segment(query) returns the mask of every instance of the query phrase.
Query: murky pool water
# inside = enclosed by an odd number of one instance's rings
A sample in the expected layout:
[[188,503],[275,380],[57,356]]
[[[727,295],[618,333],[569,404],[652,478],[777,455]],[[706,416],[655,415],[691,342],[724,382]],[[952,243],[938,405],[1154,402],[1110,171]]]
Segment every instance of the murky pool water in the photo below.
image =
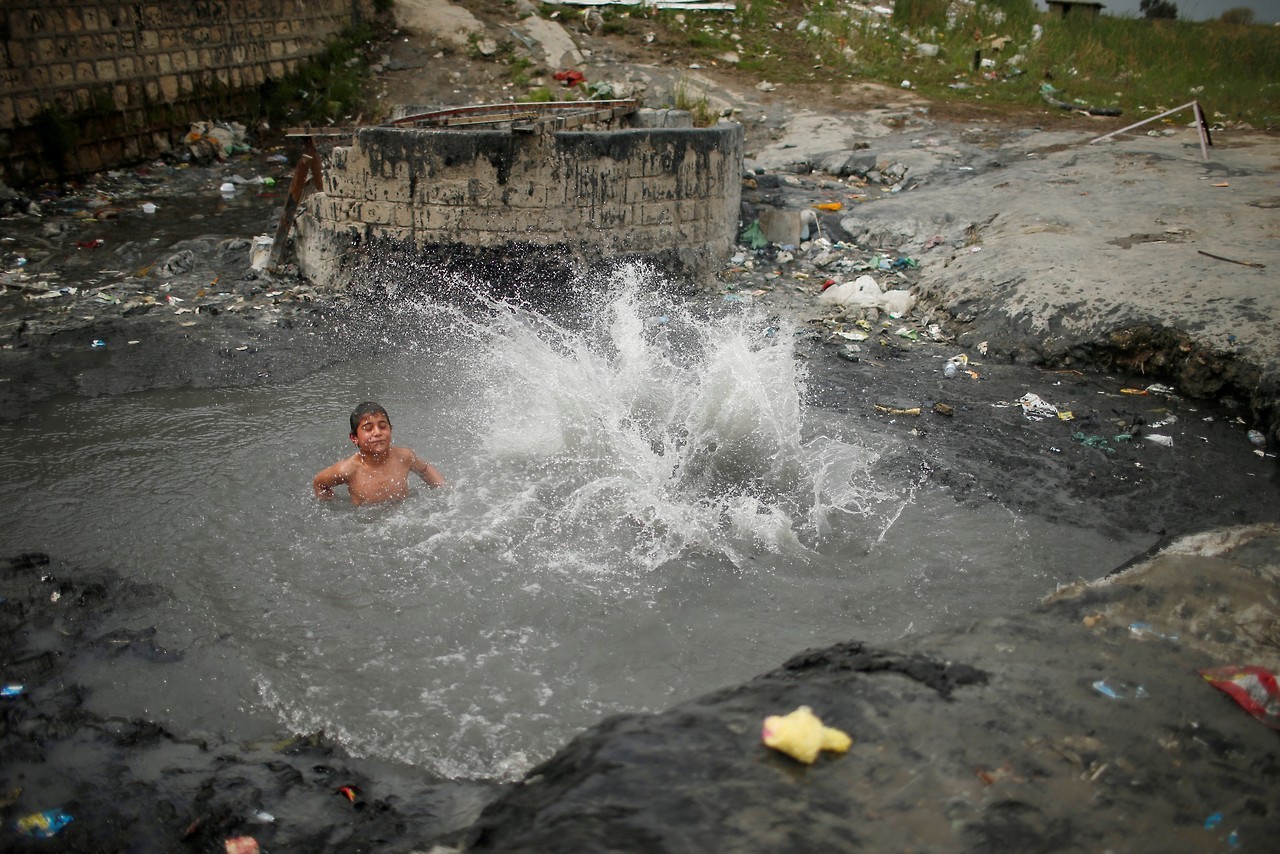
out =
[[[113,658],[79,674],[100,713],[149,716],[181,732],[211,731],[246,740],[324,729],[356,754],[413,762],[453,777],[518,776],[583,728],[614,712],[654,710],[767,670],[802,648],[854,638],[874,641],[1023,608],[1084,566],[1115,566],[1136,548],[1073,529],[1057,529],[993,505],[971,509],[878,472],[887,439],[868,440],[835,415],[806,407],[790,334],[751,316],[706,323],[654,299],[635,271],[621,278],[589,329],[564,329],[541,317],[499,308],[471,317],[424,305],[416,333],[389,357],[352,361],[293,385],[248,390],[163,392],[45,404],[0,429],[0,481],[9,497],[0,511],[0,546],[115,568],[168,591],[162,609],[127,617],[133,626],[156,625],[160,644],[185,653],[178,663]],[[366,398],[390,409],[397,443],[412,447],[446,473],[451,489],[417,494],[399,505],[359,509],[313,502],[308,481],[320,468],[350,453],[346,415]]]

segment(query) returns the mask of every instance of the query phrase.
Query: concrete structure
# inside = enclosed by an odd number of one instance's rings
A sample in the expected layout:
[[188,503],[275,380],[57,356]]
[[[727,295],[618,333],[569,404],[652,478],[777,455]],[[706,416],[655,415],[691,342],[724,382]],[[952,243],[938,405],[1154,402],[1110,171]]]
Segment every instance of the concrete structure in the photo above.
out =
[[1047,7],[1049,12],[1060,17],[1065,17],[1071,13],[1079,17],[1097,17],[1105,5],[1099,2],[1088,2],[1088,0],[1046,0]]
[[196,120],[245,118],[253,112],[263,83],[283,77],[323,49],[331,38],[354,22],[374,14],[374,0],[185,0],[181,2],[120,2],[116,0],[6,0],[0,7],[0,180],[16,184],[80,174],[143,159],[172,148]]
[[518,279],[513,264],[541,279],[540,289],[589,265],[630,257],[646,257],[683,276],[697,276],[730,251],[736,236],[741,185],[742,129],[735,123],[707,129],[638,127],[604,132],[584,131],[524,134],[501,130],[472,131],[383,128],[358,129],[351,144],[333,150],[325,163],[324,190],[306,197],[297,225],[298,261],[303,272],[320,286],[340,287],[364,278],[385,283],[378,271],[391,256],[401,268],[412,260],[455,269],[462,263],[491,270],[497,264],[507,272],[490,279]]

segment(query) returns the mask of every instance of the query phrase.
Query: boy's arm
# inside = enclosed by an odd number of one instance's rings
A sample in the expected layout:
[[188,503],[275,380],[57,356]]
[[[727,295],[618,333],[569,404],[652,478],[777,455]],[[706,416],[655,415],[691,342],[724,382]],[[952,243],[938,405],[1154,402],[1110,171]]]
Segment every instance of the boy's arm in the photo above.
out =
[[333,465],[323,470],[313,478],[313,491],[316,498],[327,501],[334,498],[334,487],[347,483],[349,478],[345,461]]
[[435,467],[421,459],[415,452],[410,451],[409,468],[419,476],[429,487],[436,488],[447,486],[447,482],[443,476]]

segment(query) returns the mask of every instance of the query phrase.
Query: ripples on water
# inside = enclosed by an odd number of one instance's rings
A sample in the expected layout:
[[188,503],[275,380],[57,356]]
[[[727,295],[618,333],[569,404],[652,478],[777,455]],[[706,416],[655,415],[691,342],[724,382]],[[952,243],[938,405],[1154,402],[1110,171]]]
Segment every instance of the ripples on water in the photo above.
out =
[[[131,625],[156,624],[167,645],[187,650],[183,663],[162,666],[120,659],[83,673],[97,707],[108,713],[147,715],[183,730],[210,730],[245,739],[324,729],[357,754],[419,763],[448,776],[518,776],[583,728],[614,712],[657,709],[774,667],[792,651],[855,637],[874,641],[1022,606],[1050,588],[1065,565],[1053,549],[1069,535],[1079,559],[1082,536],[1044,531],[1002,509],[962,510],[938,493],[876,478],[876,460],[893,448],[803,404],[804,376],[791,346],[795,333],[748,310],[711,320],[661,296],[660,283],[638,266],[603,284],[588,321],[566,324],[508,305],[467,312],[426,302],[404,306],[414,332],[385,358],[356,360],[294,385],[251,390],[160,392],[42,406],[15,424],[0,426],[0,477],[12,497],[0,518],[3,545],[111,567],[163,585],[173,596],[158,612],[131,615]],[[351,452],[346,415],[365,398],[381,401],[391,412],[396,440],[440,466],[453,487],[387,507],[318,506],[308,495],[313,472]]]

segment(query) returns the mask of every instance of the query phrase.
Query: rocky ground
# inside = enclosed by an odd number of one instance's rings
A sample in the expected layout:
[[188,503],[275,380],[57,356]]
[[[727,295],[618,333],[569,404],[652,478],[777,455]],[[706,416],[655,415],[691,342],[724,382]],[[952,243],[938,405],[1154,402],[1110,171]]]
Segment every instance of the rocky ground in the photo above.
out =
[[[6,844],[70,850],[223,850],[227,839],[250,835],[272,850],[415,850],[435,841],[482,850],[725,850],[895,848],[1031,850],[1258,847],[1277,830],[1275,735],[1198,677],[1196,668],[1246,662],[1276,667],[1278,532],[1257,527],[1182,544],[1118,584],[1070,591],[1036,612],[872,650],[856,643],[801,655],[760,679],[653,716],[620,717],[588,732],[516,788],[426,779],[411,770],[350,761],[317,736],[252,746],[223,744],[216,736],[169,733],[157,722],[95,720],[58,676],[67,657],[135,653],[163,662],[170,653],[143,632],[111,621],[116,606],[145,595],[106,569],[60,566],[55,557],[21,556],[1,570],[4,680],[22,688],[3,702]],[[742,228],[761,223],[762,246],[747,237],[704,292],[709,312],[758,307],[800,330],[797,353],[809,365],[811,402],[910,440],[897,466],[968,502],[998,498],[1018,511],[1167,544],[1169,536],[1280,517],[1274,448],[1278,435],[1275,258],[1276,140],[1259,134],[1219,131],[1207,162],[1192,131],[1167,124],[1117,143],[1088,144],[1116,124],[1051,113],[1012,116],[927,105],[910,93],[854,84],[834,92],[757,86],[728,68],[684,68],[663,38],[604,36],[576,17],[564,27],[517,16],[518,5],[400,0],[401,30],[383,48],[384,101],[429,106],[501,101],[514,94],[506,65],[473,49],[485,39],[528,52],[548,71],[568,60],[621,95],[658,103],[689,84],[747,129]],[[190,385],[227,386],[285,381],[378,342],[364,322],[386,309],[351,294],[318,293],[289,269],[254,269],[253,238],[274,233],[292,152],[258,143],[251,129],[242,151],[196,151],[6,200],[0,247],[0,418],[18,418],[35,400]],[[759,745],[759,720],[803,704],[855,737],[852,751],[804,766]],[[75,813],[66,829],[41,843],[15,834],[13,820],[53,805]],[[1096,684],[1142,686],[1146,696],[1114,700]],[[1166,638],[1141,643],[1130,624],[1149,621]],[[869,274],[876,292],[845,286]],[[1102,577],[1111,567],[1081,567],[1081,577]]]

